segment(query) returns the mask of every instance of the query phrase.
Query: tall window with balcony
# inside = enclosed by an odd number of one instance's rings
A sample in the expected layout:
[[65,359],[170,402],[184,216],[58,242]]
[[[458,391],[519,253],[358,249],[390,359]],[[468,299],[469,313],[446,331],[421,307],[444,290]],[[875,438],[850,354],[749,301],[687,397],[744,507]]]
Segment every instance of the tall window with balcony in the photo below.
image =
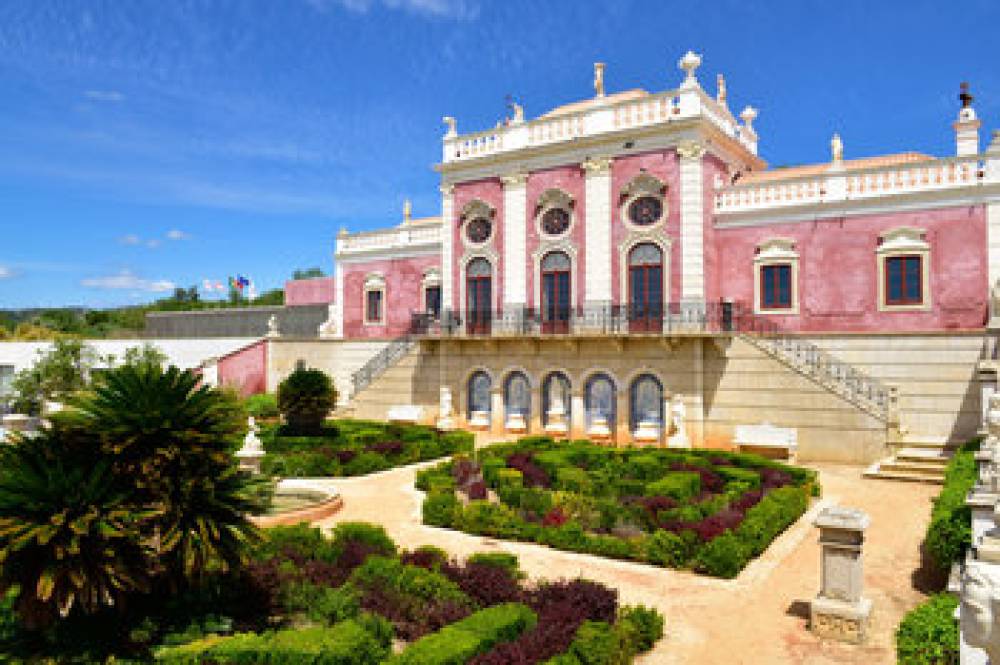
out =
[[466,294],[467,304],[466,308],[467,330],[468,334],[486,334],[490,331],[492,296],[492,265],[484,258],[476,258],[469,262],[466,268]]
[[657,245],[648,242],[636,245],[630,252],[628,257],[629,273],[629,298],[628,313],[630,330],[634,332],[653,332],[661,330],[664,310],[663,265],[663,253]]
[[557,251],[548,253],[541,261],[541,303],[542,331],[548,333],[565,333],[569,331],[569,324],[571,304],[571,262],[569,256],[563,252]]

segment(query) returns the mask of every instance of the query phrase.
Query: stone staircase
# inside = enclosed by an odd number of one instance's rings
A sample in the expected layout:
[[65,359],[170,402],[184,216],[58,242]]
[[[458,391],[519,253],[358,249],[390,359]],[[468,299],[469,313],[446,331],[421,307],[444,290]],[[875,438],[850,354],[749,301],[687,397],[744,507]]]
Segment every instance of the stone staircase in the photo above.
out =
[[[389,410],[393,407],[401,405],[419,405],[436,404],[437,392],[437,373],[433,374],[435,382],[428,386],[421,368],[427,359],[421,357],[419,344],[411,344],[403,351],[393,357],[393,362],[385,366],[358,392],[353,395],[349,403],[337,411],[336,415],[361,419],[384,420],[388,418]],[[431,416],[426,407],[424,417],[427,418]]]
[[865,471],[864,477],[901,481],[939,484],[943,482],[945,468],[958,446],[942,437],[916,436],[905,434],[901,441],[893,445],[894,453],[887,458],[874,464]]

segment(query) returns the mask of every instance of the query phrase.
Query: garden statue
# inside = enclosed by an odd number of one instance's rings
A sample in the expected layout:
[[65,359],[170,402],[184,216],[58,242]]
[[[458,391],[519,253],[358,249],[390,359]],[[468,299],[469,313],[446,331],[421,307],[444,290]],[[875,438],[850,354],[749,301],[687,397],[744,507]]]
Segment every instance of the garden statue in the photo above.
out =
[[260,463],[265,454],[262,443],[257,435],[259,428],[253,416],[248,416],[248,431],[244,439],[243,446],[240,450],[236,452],[236,456],[239,460],[240,468],[248,470],[255,474],[260,472]]
[[552,382],[549,392],[549,408],[546,414],[546,421],[545,432],[555,437],[564,436],[568,433],[568,425],[566,421],[566,411],[563,396],[563,386],[558,384],[558,382]]
[[989,437],[987,440],[987,444],[994,447],[1000,438],[1000,393],[994,392],[989,399],[989,408],[987,416],[987,422]]
[[961,582],[960,626],[962,641],[972,647],[984,650],[988,654],[990,663],[1000,663],[1000,566],[980,561],[972,560],[966,563]]
[[454,422],[452,418],[452,398],[450,388],[445,385],[441,385],[439,393],[439,417],[436,424],[437,428],[443,430],[449,430],[454,428]]
[[268,324],[267,337],[276,337],[280,336],[278,320],[276,315],[272,314],[268,319],[267,326]]
[[670,407],[671,435],[668,440],[668,446],[678,448],[690,448],[690,443],[687,434],[685,423],[686,417],[686,407],[681,394],[674,394],[671,400]]

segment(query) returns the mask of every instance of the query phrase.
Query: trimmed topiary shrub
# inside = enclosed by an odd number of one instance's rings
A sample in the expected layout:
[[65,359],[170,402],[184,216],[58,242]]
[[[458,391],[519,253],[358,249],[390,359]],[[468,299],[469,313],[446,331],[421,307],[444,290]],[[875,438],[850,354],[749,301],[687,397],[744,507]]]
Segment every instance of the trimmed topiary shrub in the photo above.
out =
[[959,599],[949,594],[939,594],[931,598],[908,613],[897,628],[896,635],[897,662],[901,665],[956,665],[959,661],[959,627],[954,615]]
[[337,525],[333,530],[330,544],[330,548],[335,558],[339,559],[354,550],[361,549],[367,554],[383,556],[394,556],[397,552],[395,543],[388,535],[383,527],[379,525],[361,522],[345,522]]
[[679,501],[686,501],[698,495],[701,489],[700,474],[691,472],[673,472],[656,481],[650,483],[645,486],[645,495],[650,496],[666,496]]
[[962,448],[949,462],[945,472],[944,484],[940,493],[935,499],[924,540],[924,546],[933,564],[942,575],[947,574],[953,564],[962,558],[966,550],[971,544],[971,510],[965,503],[965,498],[977,480],[977,470],[973,452],[978,448],[978,440],[974,440]]
[[630,644],[634,652],[639,653],[650,650],[657,641],[662,638],[664,627],[664,617],[655,610],[640,605],[638,606],[624,606],[619,609],[618,619],[615,624],[623,638]]
[[749,558],[747,550],[739,538],[731,532],[727,532],[706,543],[698,553],[696,560],[697,569],[712,575],[725,578],[733,578],[741,571]]
[[297,369],[279,384],[277,395],[277,402],[279,410],[284,417],[289,433],[301,435],[320,435],[323,430],[323,424],[328,414],[336,406],[337,392],[329,377],[318,369]]

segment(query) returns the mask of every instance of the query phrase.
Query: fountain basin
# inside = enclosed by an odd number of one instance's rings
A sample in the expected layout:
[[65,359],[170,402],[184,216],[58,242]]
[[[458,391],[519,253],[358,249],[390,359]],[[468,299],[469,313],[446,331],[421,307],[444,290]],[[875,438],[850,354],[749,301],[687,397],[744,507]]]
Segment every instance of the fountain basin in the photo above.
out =
[[302,522],[313,522],[327,518],[339,511],[343,504],[342,498],[335,488],[324,479],[311,479],[296,478],[280,480],[276,489],[271,510],[267,514],[251,516],[251,521],[256,525],[263,528],[298,524]]

